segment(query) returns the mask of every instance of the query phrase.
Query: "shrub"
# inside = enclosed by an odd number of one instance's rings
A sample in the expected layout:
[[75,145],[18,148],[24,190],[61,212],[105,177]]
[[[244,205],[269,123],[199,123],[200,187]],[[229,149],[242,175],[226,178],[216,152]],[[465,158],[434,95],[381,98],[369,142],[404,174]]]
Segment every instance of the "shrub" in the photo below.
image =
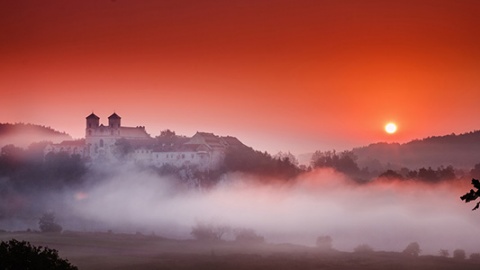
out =
[[414,256],[418,256],[420,254],[421,250],[419,244],[416,242],[412,242],[404,249],[403,253],[407,255]]
[[453,258],[456,259],[463,260],[467,257],[466,256],[465,250],[461,249],[458,249],[454,250],[453,254]]
[[42,232],[61,232],[63,228],[58,224],[55,221],[55,217],[53,213],[45,213],[39,220],[39,227]]
[[0,243],[0,269],[18,269],[41,270],[45,269],[58,270],[76,270],[78,268],[70,264],[67,260],[61,259],[58,255],[58,251],[54,249],[50,249],[46,247],[36,247],[25,241],[18,241],[14,239],[9,241]]
[[250,229],[238,229],[234,231],[235,239],[235,241],[247,243],[264,243],[265,241],[264,237],[257,234],[254,230]]
[[480,253],[472,253],[469,258],[470,258],[470,260],[480,261]]
[[439,252],[439,256],[444,257],[449,257],[449,251],[445,249],[441,249]]
[[214,226],[213,224],[197,223],[197,225],[192,228],[191,234],[195,239],[203,241],[220,241],[223,235],[231,231],[231,227],[224,225],[220,225]]

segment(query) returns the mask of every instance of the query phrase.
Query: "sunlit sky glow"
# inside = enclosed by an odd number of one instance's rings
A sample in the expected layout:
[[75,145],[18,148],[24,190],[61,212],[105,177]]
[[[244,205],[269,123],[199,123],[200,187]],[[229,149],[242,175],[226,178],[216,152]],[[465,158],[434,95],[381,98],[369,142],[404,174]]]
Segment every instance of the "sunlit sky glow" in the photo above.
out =
[[[427,136],[466,132],[478,129],[480,109],[480,2],[435,0],[375,1],[337,0],[325,1],[255,0],[208,1],[186,0],[164,1],[143,0],[29,1],[20,0],[0,2],[0,89],[1,93],[0,122],[26,122],[42,124],[67,132],[77,138],[84,136],[84,118],[93,111],[106,123],[106,117],[116,110],[124,124],[132,126],[143,125],[153,137],[168,127],[180,134],[191,136],[198,130],[236,136],[249,146],[274,153],[280,150],[297,153],[331,149],[340,150],[379,141],[406,141]],[[392,118],[402,128],[393,136],[386,134],[383,127]]]

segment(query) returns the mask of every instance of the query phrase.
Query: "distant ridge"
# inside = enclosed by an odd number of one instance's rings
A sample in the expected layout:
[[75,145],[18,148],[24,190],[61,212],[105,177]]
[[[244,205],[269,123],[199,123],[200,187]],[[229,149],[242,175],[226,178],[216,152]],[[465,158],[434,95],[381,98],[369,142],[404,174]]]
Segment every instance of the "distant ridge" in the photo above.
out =
[[376,143],[363,147],[355,148],[352,150],[358,158],[357,163],[362,167],[368,167],[372,170],[389,168],[398,169],[402,167],[413,168],[430,167],[434,168],[451,165],[457,168],[471,169],[475,164],[480,163],[480,130],[470,132],[457,135],[455,134],[428,137],[420,140],[414,140],[403,144],[395,143]]
[[66,140],[72,140],[72,138],[69,134],[55,130],[49,127],[38,125],[33,124],[17,123],[12,124],[10,123],[0,123],[0,148],[8,144],[13,144],[20,147],[26,147],[34,142],[49,141],[56,143]]
[[[453,133],[448,135],[438,136],[432,136],[422,139],[417,139],[403,144],[397,143],[390,143],[380,142],[361,147],[353,148],[352,151],[357,157],[357,163],[360,168],[368,167],[369,171],[382,173],[387,169],[400,169],[404,167],[411,169],[427,168],[431,167],[435,169],[441,166],[445,167],[451,165],[456,168],[461,169],[472,169],[474,165],[480,163],[480,129],[457,135]],[[306,153],[298,156],[299,163],[309,166],[313,153]]]

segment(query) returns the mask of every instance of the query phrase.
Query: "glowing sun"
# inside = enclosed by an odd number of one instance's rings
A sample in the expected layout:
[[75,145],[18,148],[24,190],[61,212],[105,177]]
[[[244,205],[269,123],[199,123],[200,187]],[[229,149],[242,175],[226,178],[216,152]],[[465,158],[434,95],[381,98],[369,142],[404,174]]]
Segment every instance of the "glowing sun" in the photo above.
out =
[[389,123],[385,125],[385,130],[388,134],[392,134],[396,132],[397,131],[397,127],[395,123]]

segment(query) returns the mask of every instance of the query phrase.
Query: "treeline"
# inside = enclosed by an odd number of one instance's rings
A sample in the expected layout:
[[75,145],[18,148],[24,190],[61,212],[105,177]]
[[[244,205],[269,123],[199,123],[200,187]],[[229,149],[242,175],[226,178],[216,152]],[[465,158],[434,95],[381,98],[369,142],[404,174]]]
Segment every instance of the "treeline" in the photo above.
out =
[[[455,170],[452,166],[443,167],[442,166],[434,170],[431,167],[427,168],[421,168],[417,170],[410,170],[407,168],[403,168],[397,171],[389,169],[378,176],[380,178],[394,179],[401,180],[419,180],[427,182],[437,182],[451,180],[461,177],[456,175]],[[460,176],[464,176],[463,172]]]
[[[407,180],[416,180],[428,182],[436,182],[469,177],[480,178],[480,163],[469,171],[464,171],[456,169],[452,166],[434,168],[426,167],[414,170],[406,168],[397,169],[391,168],[381,171],[371,170],[367,167],[362,167],[357,163],[358,159],[354,151],[345,151],[341,152],[331,151],[318,151],[313,154],[309,168],[300,166],[295,157],[289,153],[281,153],[274,155],[264,152],[258,151],[244,145],[237,147],[231,147],[226,150],[224,161],[218,169],[203,171],[193,166],[179,168],[169,165],[158,168],[149,167],[161,175],[173,175],[195,187],[208,187],[216,184],[225,173],[238,172],[263,176],[262,179],[279,179],[287,180],[292,179],[305,172],[317,168],[331,168],[348,176],[358,182],[367,182],[377,178]],[[25,149],[8,144],[0,149],[0,194],[5,191],[7,186],[16,190],[34,190],[43,189],[56,190],[77,185],[81,185],[88,170],[84,160],[78,155],[69,155],[65,153],[50,153],[45,156],[43,151],[48,142],[32,143]],[[173,132],[168,132],[157,138],[158,144],[167,147],[183,142],[184,137],[178,136]],[[134,147],[126,142],[120,142],[117,147],[126,153],[133,151]]]
[[82,176],[86,173],[86,167],[84,162],[79,155],[70,155],[64,152],[58,153],[49,153],[45,156],[43,151],[48,142],[33,143],[25,149],[11,145],[7,145],[1,148],[0,155],[0,176],[3,180],[0,184],[11,186],[18,190],[59,189],[68,186],[76,185],[81,183]]
[[280,153],[275,156],[270,155],[266,152],[257,151],[249,147],[241,147],[239,148],[231,148],[227,150],[225,157],[224,163],[221,169],[221,172],[241,172],[277,178],[286,179],[286,180],[291,179],[299,175],[302,171],[297,165],[298,163],[293,155]]
[[415,180],[433,183],[443,181],[453,180],[461,178],[478,178],[480,175],[480,163],[475,165],[470,171],[467,171],[456,169],[452,166],[441,166],[437,168],[423,167],[416,170],[412,170],[406,167],[399,169],[387,169],[380,172],[376,171],[372,171],[367,167],[360,168],[357,162],[358,159],[354,151],[349,151],[337,152],[335,151],[318,151],[313,154],[311,161],[311,168],[331,168],[339,172],[347,175],[358,182],[367,182],[377,178],[403,180]]
[[401,144],[397,143],[376,143],[364,147],[354,148],[352,151],[358,158],[357,162],[360,167],[368,167],[371,169],[383,170],[388,169],[399,169],[403,167],[418,169],[422,167],[427,168],[429,167],[436,168],[442,165],[451,165],[457,168],[472,167],[480,161],[480,131],[476,131],[457,135],[453,134],[442,136],[429,137],[421,140],[416,140]]
[[1,148],[0,155],[0,219],[18,216],[30,216],[35,215],[36,211],[43,211],[43,203],[53,198],[47,197],[57,191],[79,187],[83,182],[84,176],[87,171],[84,161],[77,155],[69,155],[65,153],[49,153],[45,157],[43,151],[47,142],[31,144],[28,148],[24,149],[13,145],[7,145]]

